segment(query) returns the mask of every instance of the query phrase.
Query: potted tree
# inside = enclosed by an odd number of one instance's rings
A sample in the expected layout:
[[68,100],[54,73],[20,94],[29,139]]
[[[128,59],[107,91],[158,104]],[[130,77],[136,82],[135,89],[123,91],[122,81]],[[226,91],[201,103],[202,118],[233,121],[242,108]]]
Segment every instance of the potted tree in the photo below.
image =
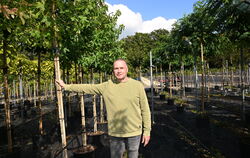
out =
[[208,128],[210,125],[210,120],[209,116],[207,112],[199,112],[196,116],[196,126],[199,128]]
[[165,100],[166,98],[166,93],[168,92],[164,91],[162,91],[159,93],[160,99],[161,100]]
[[176,98],[175,101],[176,109],[178,113],[183,113],[187,104],[186,105],[185,101],[180,98]]

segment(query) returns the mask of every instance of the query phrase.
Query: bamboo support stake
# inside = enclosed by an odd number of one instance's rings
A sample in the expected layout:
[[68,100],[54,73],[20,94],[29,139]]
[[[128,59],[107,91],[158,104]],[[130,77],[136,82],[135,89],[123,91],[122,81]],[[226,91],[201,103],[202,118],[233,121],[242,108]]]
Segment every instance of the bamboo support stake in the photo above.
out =
[[33,94],[34,106],[34,107],[38,106],[36,104],[36,81],[34,80],[33,88],[34,88]]
[[[104,111],[103,97],[104,96],[100,95],[100,122],[103,123],[104,121],[104,112],[103,109]],[[100,71],[100,83],[102,83],[102,74]]]
[[39,116],[40,114],[39,121],[39,131],[42,136],[43,134],[43,126],[42,117],[43,115],[42,110],[41,95],[41,52],[38,52],[38,68],[37,72],[38,76],[37,79],[38,77],[37,83],[38,81],[38,102]]
[[[94,126],[94,132],[97,132],[97,119],[96,104],[96,95],[93,95],[93,112]],[[92,84],[94,84],[94,73],[92,68],[91,70],[91,74]]]
[[[63,155],[63,156],[61,157],[66,158],[68,157],[67,153],[67,149],[65,148],[66,146],[66,135],[65,124],[64,115],[63,102],[62,91],[61,87],[57,85],[56,87],[57,91],[58,110],[60,126],[61,136],[62,144],[62,148],[64,148]],[[58,55],[55,55],[54,60],[55,68],[55,72],[56,80],[60,80],[60,70],[59,59]]]
[[204,112],[204,55],[203,57],[204,53],[204,49],[202,41],[201,40],[201,45],[200,43],[201,49],[201,57],[202,71],[202,78],[201,81],[202,79],[201,93],[201,111]]
[[[58,106],[58,110],[60,127],[61,134],[62,148],[64,149],[62,153],[62,158],[68,158],[67,150],[66,145],[66,134],[65,125],[64,114],[63,103],[62,88],[58,85],[56,85]],[[60,80],[60,70],[59,55],[57,39],[56,25],[54,22],[54,27],[53,29],[54,33],[53,44],[54,54],[55,52],[54,58],[55,72],[55,76],[56,80]],[[52,17],[55,23],[56,19],[56,0],[53,0],[52,7]]]
[[84,101],[84,95],[82,94],[80,94],[80,100],[81,114],[82,129],[83,133],[82,131],[82,138],[83,146],[87,146],[87,140],[86,127],[85,116]]

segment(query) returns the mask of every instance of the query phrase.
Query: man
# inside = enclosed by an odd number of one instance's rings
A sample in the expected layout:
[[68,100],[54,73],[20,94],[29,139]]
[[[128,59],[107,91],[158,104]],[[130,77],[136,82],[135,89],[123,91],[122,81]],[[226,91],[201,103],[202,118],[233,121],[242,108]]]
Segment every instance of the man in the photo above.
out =
[[122,59],[117,59],[113,65],[113,69],[116,80],[112,81],[112,80],[99,84],[73,84],[67,85],[61,80],[56,82],[63,88],[68,91],[82,92],[90,94],[98,94],[103,96],[106,106],[108,125],[108,133],[110,137],[110,144],[111,158],[121,158],[126,148],[127,150],[129,158],[138,158],[138,152],[140,141],[146,146],[150,139],[151,124],[150,111],[146,95],[143,86],[140,82],[130,78],[127,76],[128,68],[126,62]]

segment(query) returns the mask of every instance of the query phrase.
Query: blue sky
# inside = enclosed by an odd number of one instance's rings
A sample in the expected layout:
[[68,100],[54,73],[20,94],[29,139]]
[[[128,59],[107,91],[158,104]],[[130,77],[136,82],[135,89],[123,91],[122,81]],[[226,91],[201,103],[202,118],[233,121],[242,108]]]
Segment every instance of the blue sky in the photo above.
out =
[[114,4],[123,4],[125,5],[132,10],[132,11],[141,13],[143,20],[150,20],[157,17],[161,16],[167,19],[177,19],[182,18],[184,14],[188,14],[192,12],[193,10],[193,4],[198,1],[196,0],[104,0],[108,3],[113,5]]
[[126,27],[120,36],[120,39],[130,35],[134,35],[136,32],[149,33],[155,30],[160,29],[165,29],[171,31],[173,24],[180,18],[192,12],[193,10],[193,4],[198,0],[104,0],[108,5],[110,13],[117,12],[115,11],[120,10],[122,14],[118,19],[117,24],[120,25],[122,24]]

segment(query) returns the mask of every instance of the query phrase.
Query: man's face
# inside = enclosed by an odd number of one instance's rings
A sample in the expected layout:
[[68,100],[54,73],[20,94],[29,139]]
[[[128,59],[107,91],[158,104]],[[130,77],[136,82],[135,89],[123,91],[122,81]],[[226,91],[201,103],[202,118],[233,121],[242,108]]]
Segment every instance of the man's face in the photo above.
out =
[[127,77],[128,69],[126,64],[125,61],[121,60],[117,60],[116,62],[115,60],[114,67],[114,74],[117,79],[121,81],[122,80],[126,78]]

